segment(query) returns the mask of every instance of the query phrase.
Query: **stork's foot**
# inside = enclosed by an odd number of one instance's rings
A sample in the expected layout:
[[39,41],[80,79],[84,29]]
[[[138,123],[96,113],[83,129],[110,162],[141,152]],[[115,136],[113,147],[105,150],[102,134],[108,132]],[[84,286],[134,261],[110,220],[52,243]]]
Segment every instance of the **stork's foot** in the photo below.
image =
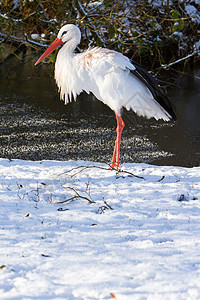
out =
[[112,170],[117,170],[118,172],[119,168],[119,163],[117,163],[111,162],[110,167],[109,169]]

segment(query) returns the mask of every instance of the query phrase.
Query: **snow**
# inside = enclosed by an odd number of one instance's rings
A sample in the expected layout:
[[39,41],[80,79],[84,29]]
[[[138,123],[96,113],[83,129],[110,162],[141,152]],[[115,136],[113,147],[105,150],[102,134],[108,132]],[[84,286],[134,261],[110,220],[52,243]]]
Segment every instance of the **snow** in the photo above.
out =
[[196,42],[195,44],[196,50],[197,48],[198,55],[200,55],[200,40]]
[[35,40],[40,39],[40,35],[36,33],[32,33],[31,36],[32,39]]
[[[200,167],[190,168],[130,163],[121,165],[123,172],[109,171],[107,165],[98,163],[79,161],[40,161],[36,162],[30,161],[0,159],[0,200],[1,204],[0,217],[0,299],[68,299],[93,299],[159,299],[178,299],[200,299]],[[64,203],[57,203],[72,199]]]
[[185,7],[185,9],[188,15],[191,16],[192,20],[195,22],[199,23],[200,19],[200,15],[199,11],[195,8],[196,7],[190,4],[187,4]]

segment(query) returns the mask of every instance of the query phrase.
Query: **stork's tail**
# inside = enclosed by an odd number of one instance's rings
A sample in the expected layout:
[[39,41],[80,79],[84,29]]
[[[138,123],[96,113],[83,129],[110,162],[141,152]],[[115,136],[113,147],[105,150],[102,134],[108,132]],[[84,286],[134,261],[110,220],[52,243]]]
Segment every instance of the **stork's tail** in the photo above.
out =
[[176,120],[176,116],[174,107],[165,93],[159,86],[156,80],[143,68],[137,63],[134,61],[132,61],[132,63],[135,67],[135,70],[131,70],[131,73],[134,75],[144,83],[151,93],[156,101],[157,101],[162,108],[166,111],[168,116],[173,120]]

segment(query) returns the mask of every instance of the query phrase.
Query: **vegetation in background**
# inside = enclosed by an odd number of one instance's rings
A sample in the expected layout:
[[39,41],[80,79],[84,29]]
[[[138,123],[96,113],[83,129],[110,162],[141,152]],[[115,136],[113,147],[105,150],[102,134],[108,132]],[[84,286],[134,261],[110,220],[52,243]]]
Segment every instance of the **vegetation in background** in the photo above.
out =
[[[182,61],[192,57],[193,61],[198,60],[200,43],[199,41],[200,25],[199,1],[150,1],[144,0],[140,1],[104,0],[100,1],[88,0],[71,0],[67,1],[61,0],[50,1],[42,0],[16,0],[12,1],[4,0],[0,2],[1,7],[0,14],[0,46],[1,60],[7,58],[9,53],[15,53],[17,56],[20,51],[26,51],[32,49],[41,49],[43,51],[55,37],[61,26],[68,23],[73,23],[80,27],[82,34],[82,39],[79,49],[83,50],[90,46],[102,46],[117,50],[127,55],[135,60],[150,63],[152,67],[163,66],[169,66],[177,62]],[[54,60],[54,55],[50,57],[50,62]]]

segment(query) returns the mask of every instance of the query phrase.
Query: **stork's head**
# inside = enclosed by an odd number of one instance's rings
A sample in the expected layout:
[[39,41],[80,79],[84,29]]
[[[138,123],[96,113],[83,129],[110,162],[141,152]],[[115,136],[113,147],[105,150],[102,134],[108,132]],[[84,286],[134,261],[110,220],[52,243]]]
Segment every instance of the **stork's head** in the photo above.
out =
[[72,52],[80,42],[81,38],[81,33],[79,29],[79,28],[72,24],[66,24],[68,25],[64,25],[59,31],[57,37],[49,47],[42,55],[37,61],[35,64],[36,65],[42,61],[45,58],[52,52],[60,45],[64,43],[67,43],[69,47],[69,48]]
[[65,25],[60,29],[58,33],[57,38],[61,39],[63,43],[67,42],[73,39],[76,40],[76,43],[79,44],[81,39],[81,33],[78,27],[72,24],[69,24]]

